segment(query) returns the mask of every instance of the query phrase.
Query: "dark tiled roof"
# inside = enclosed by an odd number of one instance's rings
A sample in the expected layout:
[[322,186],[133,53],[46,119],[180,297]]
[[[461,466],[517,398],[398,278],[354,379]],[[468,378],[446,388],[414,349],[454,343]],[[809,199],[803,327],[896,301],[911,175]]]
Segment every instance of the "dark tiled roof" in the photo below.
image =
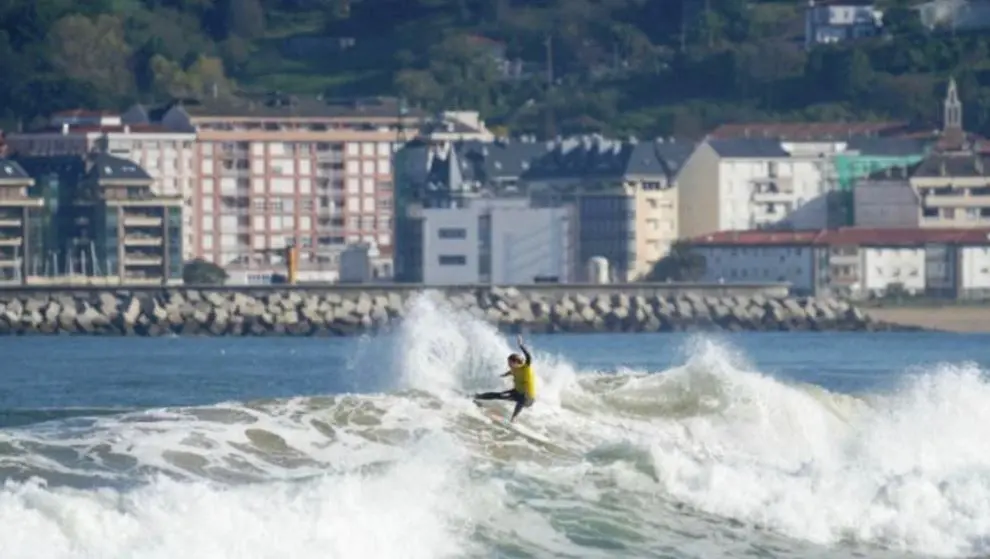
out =
[[417,141],[406,144],[402,149],[401,165],[407,181],[413,185],[442,185],[456,188],[460,183],[475,183],[488,186],[495,180],[515,179],[529,180],[553,178],[652,175],[675,176],[694,149],[694,145],[687,143],[584,141],[579,138],[557,142],[500,142],[488,143],[475,141],[455,143],[452,155],[434,151],[427,142]]
[[696,246],[822,246],[845,245],[878,246],[917,246],[929,243],[949,243],[990,245],[990,229],[940,229],[910,228],[892,229],[849,227],[840,229],[826,230],[773,231],[760,230],[740,231],[725,231],[699,236],[689,240],[689,244]]
[[936,153],[928,156],[914,167],[912,176],[919,177],[971,177],[990,176],[990,157],[977,153],[964,153]]
[[657,152],[658,156],[665,162],[672,174],[677,174],[695,150],[696,144],[689,142],[655,142],[653,145]]
[[523,176],[531,166],[533,161],[546,153],[546,144],[531,142],[499,142],[495,143],[467,142],[458,147],[458,152],[462,158],[468,161],[471,171],[471,177],[481,181],[499,178],[517,178]]
[[131,161],[106,154],[101,153],[92,156],[91,159],[90,175],[100,180],[126,180],[149,181],[154,180],[141,166]]
[[711,132],[707,137],[718,139],[747,138],[760,138],[790,141],[808,141],[841,140],[861,136],[887,136],[899,133],[907,128],[907,122],[885,122],[863,123],[831,122],[829,123],[736,123],[722,125]]
[[[401,151],[401,158],[405,176],[412,184],[449,184],[452,173],[456,173],[458,180],[486,183],[495,179],[517,179],[525,173],[533,160],[546,153],[546,146],[542,143],[516,142],[502,142],[488,143],[473,141],[455,143],[453,158],[446,154],[435,152],[427,142],[415,141],[406,144]],[[456,169],[451,168],[456,163]]]
[[860,136],[849,140],[847,149],[858,151],[861,155],[873,156],[904,157],[924,154],[928,146],[925,140],[914,138],[886,138],[866,137]]
[[548,144],[546,153],[534,161],[524,177],[530,179],[580,177],[620,177],[632,175],[662,175],[673,178],[686,159],[685,152],[689,155],[694,148],[694,144],[661,144],[657,142],[637,142],[610,140],[599,137],[566,138],[556,143]]
[[25,170],[18,162],[10,159],[0,159],[0,180],[23,180],[27,181],[31,179],[30,175]]
[[56,173],[65,177],[69,177],[78,178],[85,174],[85,161],[83,157],[76,155],[38,156],[18,156],[14,158],[30,176],[37,179],[44,175],[51,173]]
[[785,158],[790,157],[790,153],[783,149],[779,140],[759,138],[734,138],[730,139],[712,139],[707,141],[720,157],[737,159],[754,158]]
[[919,164],[918,163],[908,166],[893,166],[875,171],[866,177],[867,180],[882,181],[899,180],[903,180],[905,185],[909,185],[908,180]]

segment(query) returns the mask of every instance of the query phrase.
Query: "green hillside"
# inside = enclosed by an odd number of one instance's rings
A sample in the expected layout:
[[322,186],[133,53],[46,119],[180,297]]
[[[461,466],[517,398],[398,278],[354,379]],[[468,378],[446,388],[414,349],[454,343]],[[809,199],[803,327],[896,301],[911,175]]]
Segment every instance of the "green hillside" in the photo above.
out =
[[[491,123],[516,133],[555,134],[594,132],[621,135],[694,135],[722,122],[746,120],[827,120],[898,119],[934,124],[946,77],[955,74],[965,103],[967,124],[972,130],[990,132],[990,38],[978,34],[926,33],[903,1],[887,0],[886,35],[851,45],[803,51],[803,0],[205,0],[5,0],[0,7],[6,31],[0,31],[0,120],[5,129],[30,122],[56,110],[81,106],[116,108],[138,100],[149,102],[180,96],[200,96],[217,89],[221,95],[271,90],[339,96],[400,94],[424,108],[478,108]],[[504,72],[499,60],[522,61],[515,72]],[[548,60],[552,60],[552,88],[549,83]]]

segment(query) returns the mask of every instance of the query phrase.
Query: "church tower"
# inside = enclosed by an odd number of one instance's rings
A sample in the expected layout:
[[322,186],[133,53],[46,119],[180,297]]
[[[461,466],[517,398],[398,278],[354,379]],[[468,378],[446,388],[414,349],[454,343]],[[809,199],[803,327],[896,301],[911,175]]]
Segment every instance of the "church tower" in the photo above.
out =
[[965,141],[966,135],[963,126],[963,105],[959,98],[957,85],[954,78],[950,78],[943,107],[942,138],[940,142],[942,149],[955,150],[966,149]]
[[943,126],[944,131],[956,130],[963,131],[962,118],[962,112],[963,108],[958,96],[957,84],[954,78],[950,78],[946,96],[944,103]]

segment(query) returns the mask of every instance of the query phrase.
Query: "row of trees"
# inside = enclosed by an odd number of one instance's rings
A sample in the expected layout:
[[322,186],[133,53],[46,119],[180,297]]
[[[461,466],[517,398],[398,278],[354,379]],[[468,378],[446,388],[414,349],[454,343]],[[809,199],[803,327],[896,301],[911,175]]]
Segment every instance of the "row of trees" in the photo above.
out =
[[[381,79],[326,93],[401,94],[426,108],[479,108],[490,121],[520,133],[599,132],[620,135],[693,135],[724,121],[764,119],[902,119],[932,123],[945,80],[952,73],[960,83],[969,128],[990,132],[990,35],[928,33],[904,0],[886,1],[885,34],[877,39],[805,52],[801,39],[803,3],[781,0],[217,0],[7,0],[0,3],[0,17],[6,24],[0,34],[0,120],[5,128],[70,106],[119,107],[133,101],[182,96],[230,95],[258,75],[283,71],[285,39],[302,32],[328,37],[354,37],[357,46],[333,56],[301,57],[302,73],[325,74],[352,72],[376,73]],[[522,77],[506,79],[498,65],[499,57],[527,62]]]

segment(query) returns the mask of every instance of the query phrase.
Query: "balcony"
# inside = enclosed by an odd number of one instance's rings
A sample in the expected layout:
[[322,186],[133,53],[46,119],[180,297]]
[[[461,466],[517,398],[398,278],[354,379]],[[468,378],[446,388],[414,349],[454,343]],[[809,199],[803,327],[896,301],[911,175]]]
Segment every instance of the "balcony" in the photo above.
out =
[[127,227],[161,227],[163,224],[163,220],[161,217],[126,215],[123,219],[123,225]]
[[793,201],[794,197],[793,192],[787,191],[777,192],[764,191],[760,192],[754,192],[751,197],[751,201],[758,204],[775,203],[788,203]]
[[123,240],[123,244],[126,246],[153,246],[157,247],[162,245],[163,241],[161,237],[146,235],[126,235]]
[[750,184],[759,187],[763,187],[767,185],[775,185],[778,190],[784,190],[793,191],[793,178],[788,176],[789,177],[774,176],[772,173],[770,176],[762,177],[755,177],[750,179]]
[[975,208],[990,207],[990,193],[984,194],[972,194],[968,189],[925,189],[918,193],[921,195],[923,205],[932,208]]
[[0,234],[0,246],[21,246],[23,243],[23,237],[19,235],[15,236],[8,235],[4,235]]
[[0,217],[0,227],[16,227],[20,228],[22,226],[23,222],[21,218],[7,217]]
[[160,266],[163,262],[162,256],[151,253],[133,253],[127,254],[125,253],[124,259],[124,264],[130,266]]

